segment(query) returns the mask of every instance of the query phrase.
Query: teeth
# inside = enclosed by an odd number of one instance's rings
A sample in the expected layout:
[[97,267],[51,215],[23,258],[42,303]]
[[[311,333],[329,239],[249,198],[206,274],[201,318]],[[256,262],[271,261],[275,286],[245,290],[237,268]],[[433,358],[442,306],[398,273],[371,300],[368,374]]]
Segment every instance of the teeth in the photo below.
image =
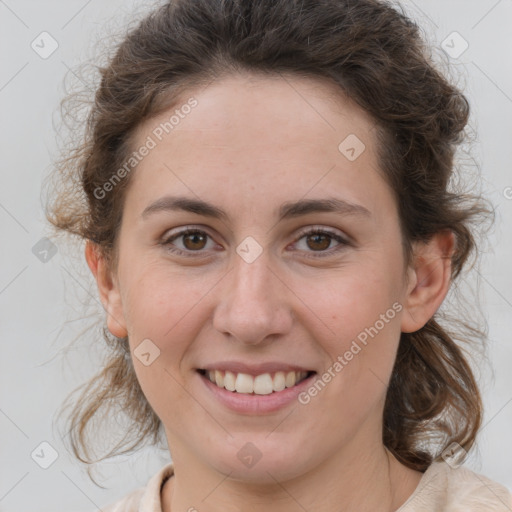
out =
[[236,387],[236,383],[235,376],[232,372],[226,371],[224,375],[224,388],[230,391],[235,391]]
[[215,373],[215,378],[216,379],[212,380],[210,376],[210,380],[214,381],[218,387],[224,387],[224,373],[217,370],[215,370],[214,375]]
[[285,380],[285,376],[284,372],[279,371],[281,372],[276,372],[276,373],[273,380],[273,389],[276,391],[280,391],[286,388]]
[[210,370],[205,373],[210,381],[216,384],[217,386],[237,393],[265,395],[284,390],[286,388],[292,387],[307,377],[308,373],[304,371],[298,372],[291,371],[287,372],[279,371],[275,373],[273,377],[268,373],[261,374],[255,377],[251,375],[242,373],[235,374],[229,371]]
[[273,391],[273,381],[271,375],[267,373],[265,374],[259,375],[254,378],[254,393],[261,395],[271,394]]
[[236,392],[241,393],[253,393],[254,389],[255,380],[249,375],[241,373],[239,373],[236,378],[235,388]]
[[296,376],[295,372],[288,372],[286,375],[285,380],[285,384],[287,388],[294,386],[296,382]]

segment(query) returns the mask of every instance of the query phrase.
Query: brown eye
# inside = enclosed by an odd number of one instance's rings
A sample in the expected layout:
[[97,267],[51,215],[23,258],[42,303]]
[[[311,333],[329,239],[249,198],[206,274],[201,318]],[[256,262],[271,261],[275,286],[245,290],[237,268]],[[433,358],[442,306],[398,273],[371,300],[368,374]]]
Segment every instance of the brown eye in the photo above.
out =
[[206,244],[207,239],[207,235],[203,233],[199,232],[193,232],[182,235],[183,244],[186,249],[191,250],[199,250],[204,248]]
[[319,250],[321,251],[329,248],[332,238],[332,236],[320,233],[316,233],[307,236],[307,245],[310,249],[315,250]]
[[215,244],[209,234],[202,230],[189,228],[176,233],[164,239],[161,243],[165,248],[171,252],[179,255],[198,256],[205,255],[207,251],[214,248]]
[[315,228],[303,231],[294,245],[296,250],[297,249],[303,253],[305,257],[314,257],[331,256],[346,248],[352,244],[341,235],[336,232],[332,232],[326,229]]

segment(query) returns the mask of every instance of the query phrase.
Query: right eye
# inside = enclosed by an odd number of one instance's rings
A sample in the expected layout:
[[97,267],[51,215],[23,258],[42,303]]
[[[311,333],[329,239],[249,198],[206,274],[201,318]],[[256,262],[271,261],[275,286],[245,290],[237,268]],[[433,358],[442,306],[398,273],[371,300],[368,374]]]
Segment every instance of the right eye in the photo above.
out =
[[209,234],[204,231],[197,228],[190,228],[190,227],[165,237],[161,244],[168,250],[176,254],[186,256],[201,256],[204,250],[212,249],[213,247],[207,247],[209,238],[213,245],[214,243]]

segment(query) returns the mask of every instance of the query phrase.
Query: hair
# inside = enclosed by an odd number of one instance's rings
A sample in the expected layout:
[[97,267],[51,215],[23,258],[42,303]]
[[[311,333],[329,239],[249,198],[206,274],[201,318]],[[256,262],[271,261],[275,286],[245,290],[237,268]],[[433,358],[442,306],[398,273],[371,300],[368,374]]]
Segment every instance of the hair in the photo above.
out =
[[[465,96],[437,68],[418,27],[396,4],[375,0],[173,0],[155,9],[126,34],[106,66],[100,68],[101,82],[97,88],[84,131],[85,135],[57,166],[59,182],[46,216],[57,229],[92,242],[113,267],[124,198],[132,175],[128,174],[101,199],[95,192],[106,184],[131,155],[133,134],[143,121],[158,115],[190,88],[238,73],[297,76],[329,81],[371,116],[376,125],[380,169],[396,197],[406,262],[410,262],[414,242],[424,242],[440,231],[451,230],[457,240],[452,258],[452,283],[458,277],[476,251],[476,227],[489,212],[480,196],[449,190],[455,171],[454,159],[457,147],[465,140],[470,108]],[[383,444],[407,467],[424,472],[448,444],[455,442],[468,451],[474,443],[482,418],[481,395],[462,343],[484,338],[483,331],[466,323],[446,320],[438,311],[420,330],[402,334],[385,401],[383,420]],[[143,394],[134,371],[127,339],[116,339],[104,328],[108,350],[105,366],[87,383],[69,415],[71,444],[76,458],[91,464],[89,431],[96,419],[115,415],[122,410],[132,422],[124,437],[102,459],[137,449],[147,438],[157,441],[162,424]]]

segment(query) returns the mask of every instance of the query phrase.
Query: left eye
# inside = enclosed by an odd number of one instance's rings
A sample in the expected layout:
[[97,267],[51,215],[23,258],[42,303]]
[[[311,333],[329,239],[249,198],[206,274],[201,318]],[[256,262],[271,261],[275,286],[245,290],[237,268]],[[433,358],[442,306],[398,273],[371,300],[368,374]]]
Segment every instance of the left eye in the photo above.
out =
[[303,233],[294,245],[300,246],[300,241],[304,240],[306,249],[303,249],[307,252],[318,252],[322,253],[327,252],[328,249],[332,249],[331,244],[333,240],[339,243],[335,246],[334,250],[338,249],[342,246],[348,245],[348,241],[338,234],[325,230],[316,228]]

